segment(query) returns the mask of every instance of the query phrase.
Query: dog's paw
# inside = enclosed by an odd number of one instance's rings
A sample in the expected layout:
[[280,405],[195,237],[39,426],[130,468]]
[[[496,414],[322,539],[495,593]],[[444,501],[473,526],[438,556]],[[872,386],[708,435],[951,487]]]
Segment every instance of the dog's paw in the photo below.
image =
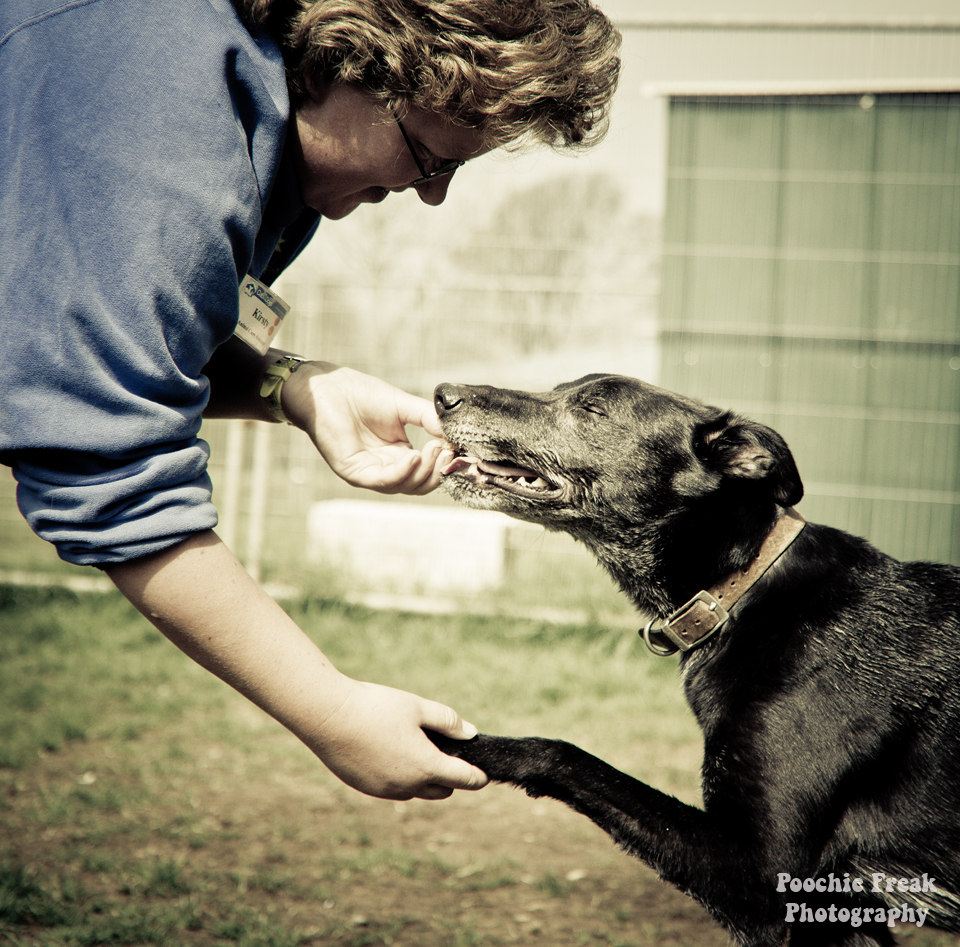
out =
[[558,755],[566,745],[557,741],[531,737],[521,738],[504,737],[481,734],[470,740],[453,739],[428,730],[427,735],[443,752],[465,760],[483,770],[491,780],[522,785],[529,791],[532,787],[527,783],[530,779],[547,775],[555,769]]
[[450,738],[435,731],[426,729],[424,731],[428,738],[445,754],[460,758],[466,758],[459,752],[464,746],[469,746],[480,741],[483,735],[479,735],[470,740],[463,740]]
[[510,738],[494,737],[482,733],[469,740],[454,739],[426,729],[426,734],[439,749],[448,755],[462,759],[484,770],[490,778],[510,778],[494,776],[490,769],[501,770],[505,759],[503,744]]

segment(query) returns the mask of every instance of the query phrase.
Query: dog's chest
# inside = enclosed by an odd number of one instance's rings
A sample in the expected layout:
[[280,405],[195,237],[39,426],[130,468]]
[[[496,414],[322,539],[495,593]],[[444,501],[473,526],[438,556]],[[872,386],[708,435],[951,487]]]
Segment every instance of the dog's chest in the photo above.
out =
[[686,699],[706,739],[713,735],[720,721],[728,715],[731,693],[730,682],[724,680],[713,654],[705,650],[690,652],[683,660],[681,666],[681,679]]

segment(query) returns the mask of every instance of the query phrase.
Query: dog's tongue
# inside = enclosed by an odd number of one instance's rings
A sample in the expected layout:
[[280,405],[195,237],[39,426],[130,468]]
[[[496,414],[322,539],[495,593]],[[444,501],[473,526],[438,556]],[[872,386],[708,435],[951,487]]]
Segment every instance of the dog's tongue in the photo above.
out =
[[468,471],[488,473],[494,476],[514,478],[535,478],[539,475],[532,471],[524,468],[487,461],[471,456],[462,455],[454,458],[441,472],[444,476],[457,472],[464,472]]
[[455,457],[442,471],[442,475],[446,476],[452,473],[478,467],[481,461],[477,458],[461,455]]

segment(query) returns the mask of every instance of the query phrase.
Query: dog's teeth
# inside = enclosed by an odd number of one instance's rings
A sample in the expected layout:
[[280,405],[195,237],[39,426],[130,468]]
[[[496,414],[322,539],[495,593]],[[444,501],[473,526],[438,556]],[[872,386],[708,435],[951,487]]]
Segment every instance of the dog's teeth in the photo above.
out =
[[514,489],[514,493],[522,493],[553,490],[553,486],[535,471],[499,461],[485,460],[471,455],[464,454],[454,457],[442,470],[443,476],[457,474],[471,481],[477,486],[499,487],[510,491],[511,485],[524,490]]
[[530,478],[535,478],[539,475],[530,469],[512,465],[499,461],[481,460],[479,463],[479,469],[483,472],[499,477],[516,480]]

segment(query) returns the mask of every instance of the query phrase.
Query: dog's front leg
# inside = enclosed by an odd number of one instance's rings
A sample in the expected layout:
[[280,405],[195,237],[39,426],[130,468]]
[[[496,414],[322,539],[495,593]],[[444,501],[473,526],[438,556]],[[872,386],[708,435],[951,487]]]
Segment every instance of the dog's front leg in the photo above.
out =
[[464,759],[481,768],[492,780],[515,784],[534,797],[549,797],[562,801],[600,826],[626,851],[646,862],[664,878],[702,903],[741,944],[753,947],[772,947],[782,944],[786,933],[782,905],[776,896],[772,877],[764,871],[760,839],[750,838],[750,826],[712,820],[703,810],[690,806],[621,772],[570,743],[538,738],[511,738],[482,735],[470,741],[453,740],[431,733],[430,737],[443,751]]

